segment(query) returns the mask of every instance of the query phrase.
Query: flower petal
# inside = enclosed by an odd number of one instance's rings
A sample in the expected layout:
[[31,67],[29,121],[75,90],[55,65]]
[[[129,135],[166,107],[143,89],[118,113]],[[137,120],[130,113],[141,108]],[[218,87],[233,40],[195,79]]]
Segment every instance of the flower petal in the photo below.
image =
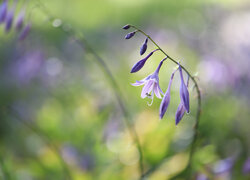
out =
[[148,95],[152,90],[154,86],[154,80],[150,80],[152,79],[148,80],[145,84],[145,85],[142,90],[141,95],[142,98],[144,98],[148,96]]
[[131,84],[131,85],[136,86],[140,86],[144,84],[145,82],[144,78],[143,80],[137,81],[136,82]]
[[170,93],[169,89],[168,89],[162,100],[160,107],[159,116],[160,114],[160,119],[162,119],[164,115],[167,110],[168,106],[170,102]]
[[154,92],[157,98],[158,97],[160,100],[162,98],[160,93],[162,90],[160,88],[158,83],[155,83],[154,90]]

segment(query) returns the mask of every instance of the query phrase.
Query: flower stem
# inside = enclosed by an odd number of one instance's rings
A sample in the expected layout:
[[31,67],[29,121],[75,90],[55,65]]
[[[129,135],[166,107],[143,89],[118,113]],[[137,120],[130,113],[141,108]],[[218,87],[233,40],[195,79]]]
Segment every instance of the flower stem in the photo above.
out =
[[[142,147],[140,143],[139,137],[137,133],[133,123],[131,120],[132,118],[125,105],[125,102],[121,92],[120,88],[111,71],[104,60],[103,59],[92,47],[88,42],[86,38],[84,37],[82,33],[76,33],[78,32],[71,30],[73,29],[68,29],[66,30],[62,25],[57,28],[59,28],[70,37],[74,38],[77,43],[85,50],[89,52],[89,53],[93,55],[94,59],[99,66],[100,68],[106,76],[110,85],[112,89],[119,106],[124,117],[125,124],[130,133],[131,137],[136,145],[139,153],[140,158],[139,159],[139,167],[140,175],[142,176],[144,172],[143,157]],[[40,8],[45,15],[47,15],[49,21],[51,22],[55,19],[44,5],[40,0],[37,0],[38,3]]]
[[[196,120],[195,124],[193,128],[194,128],[194,137],[191,144],[189,156],[189,160],[186,169],[188,169],[190,173],[191,172],[192,166],[192,160],[194,152],[195,152],[196,144],[198,137],[198,129],[200,120],[201,110],[201,93],[197,82],[194,76],[192,76],[190,72],[182,65],[178,63],[178,61],[169,56],[152,38],[147,34],[143,31],[135,26],[131,25],[131,27],[132,27],[137,30],[137,31],[141,33],[149,39],[157,48],[173,62],[178,65],[180,65],[182,69],[186,72],[193,82],[195,86],[197,94],[197,107]],[[151,173],[154,171],[150,171]],[[156,168],[153,169],[156,170]]]

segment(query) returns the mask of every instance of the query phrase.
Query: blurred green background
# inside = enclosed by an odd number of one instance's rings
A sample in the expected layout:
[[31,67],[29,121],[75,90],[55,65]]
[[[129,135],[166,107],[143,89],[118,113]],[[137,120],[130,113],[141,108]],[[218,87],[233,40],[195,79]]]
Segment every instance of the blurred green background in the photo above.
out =
[[[9,33],[5,33],[3,23],[0,27],[0,179],[15,179],[19,180],[40,179],[67,179],[68,171],[75,180],[103,179],[107,180],[126,179],[138,179],[140,175],[138,167],[139,159],[139,152],[124,123],[124,117],[107,78],[91,53],[80,46],[74,38],[60,29],[73,30],[82,35],[93,49],[102,57],[110,69],[122,92],[125,102],[142,145],[145,171],[161,163],[161,165],[146,178],[151,180],[171,179],[181,172],[187,165],[189,153],[188,149],[193,138],[197,99],[197,94],[190,83],[191,113],[185,116],[177,127],[174,120],[177,107],[180,102],[179,93],[179,73],[175,75],[171,92],[171,103],[164,118],[160,121],[158,115],[161,101],[155,97],[152,107],[147,105],[148,99],[140,99],[141,87],[132,87],[131,83],[142,79],[153,72],[164,55],[158,52],[153,55],[141,71],[135,74],[129,74],[132,65],[142,58],[138,52],[145,39],[139,32],[131,40],[123,40],[128,31],[122,30],[122,26],[129,23],[141,28],[153,38],[167,53],[181,62],[193,74],[197,74],[197,79],[202,91],[202,111],[200,123],[198,144],[192,165],[194,169],[193,179],[250,179],[249,172],[244,172],[244,165],[250,154],[249,108],[250,66],[250,2],[246,0],[136,0],[43,0],[21,1],[16,4],[15,17],[25,7],[25,23],[32,22],[31,32],[24,41],[18,41],[18,34],[13,27]],[[161,88],[165,93],[172,71],[176,65],[168,60],[163,66],[159,75]],[[149,41],[147,54],[156,47]],[[9,8],[11,9],[13,2],[9,0]],[[48,9],[46,13],[40,2]],[[184,175],[177,179],[187,179]]]

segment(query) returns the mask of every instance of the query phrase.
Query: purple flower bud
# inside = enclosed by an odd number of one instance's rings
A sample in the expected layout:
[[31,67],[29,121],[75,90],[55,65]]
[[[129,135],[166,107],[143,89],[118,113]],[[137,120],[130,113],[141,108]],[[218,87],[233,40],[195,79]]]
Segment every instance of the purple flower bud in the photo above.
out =
[[243,166],[243,170],[242,168],[243,174],[250,174],[250,156],[245,162]]
[[140,49],[140,55],[142,55],[146,52],[147,48],[147,46],[148,38],[146,38],[145,42],[143,44]]
[[152,52],[151,52],[143,59],[139,61],[132,67],[131,72],[132,73],[134,73],[138,71],[143,67],[145,63],[148,59],[154,52],[153,50]]
[[129,39],[133,37],[137,31],[135,31],[128,33],[125,37],[125,39]]
[[6,17],[5,22],[6,23],[5,26],[5,32],[9,32],[12,26],[13,21],[14,11],[12,10],[8,12]]
[[183,104],[185,108],[187,113],[189,113],[189,94],[186,84],[184,82],[182,71],[181,65],[180,67],[179,65],[179,70],[181,79],[180,92],[181,103]]
[[17,38],[21,41],[25,39],[28,35],[30,31],[31,27],[31,25],[29,22],[20,33],[19,38]]
[[5,0],[2,4],[0,8],[0,23],[4,22],[5,18],[6,18],[8,5],[7,0]]
[[21,12],[20,12],[17,18],[16,25],[16,30],[19,31],[22,29],[24,20],[25,12],[23,11]]
[[184,115],[184,114],[186,110],[183,104],[181,103],[180,103],[177,109],[175,117],[175,124],[178,125],[178,124],[181,120]]
[[128,23],[127,25],[123,26],[123,29],[127,30],[128,29],[131,27]]
[[159,115],[160,115],[160,119],[162,119],[164,115],[167,110],[168,106],[170,102],[170,91],[172,83],[173,77],[174,79],[174,73],[177,71],[174,71],[171,76],[171,78],[169,82],[168,88],[164,96],[160,106],[160,110]]

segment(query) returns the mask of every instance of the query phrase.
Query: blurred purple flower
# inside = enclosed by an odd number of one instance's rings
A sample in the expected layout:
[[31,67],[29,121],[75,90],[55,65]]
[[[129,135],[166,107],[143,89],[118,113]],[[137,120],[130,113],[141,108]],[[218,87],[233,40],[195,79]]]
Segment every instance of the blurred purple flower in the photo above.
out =
[[[158,78],[159,71],[161,67],[163,62],[165,59],[161,61],[156,70],[154,73],[148,76],[144,79],[140,81],[136,81],[136,83],[131,84],[134,86],[139,86],[144,85],[144,86],[141,93],[141,97],[143,98],[148,97],[152,99],[152,103],[148,105],[152,105],[154,96],[155,93],[156,97],[157,97],[161,99],[161,93],[163,94],[162,90],[160,89],[159,82],[159,76]],[[152,94],[150,94],[151,92],[152,90]]]
[[175,72],[177,71],[175,70],[172,74],[170,79],[168,87],[165,94],[163,98],[160,106],[160,110],[159,115],[160,115],[160,119],[162,119],[164,115],[167,110],[168,106],[170,102],[170,93],[171,87]]
[[216,174],[219,174],[230,173],[233,167],[234,163],[234,158],[230,157],[219,161],[215,164],[213,168],[213,172]]
[[137,31],[135,31],[128,33],[125,37],[125,39],[129,39],[133,37]]
[[78,159],[78,153],[76,149],[76,148],[69,144],[64,144],[61,150],[61,151],[63,159],[65,159],[66,162],[70,164],[76,164],[76,163]]
[[208,177],[204,174],[198,174],[196,178],[196,180],[208,180]]
[[151,57],[154,52],[158,50],[158,49],[155,50],[149,53],[146,57],[139,61],[135,64],[134,65],[132,68],[130,73],[134,73],[139,71],[144,65],[146,61],[147,61],[149,57]]
[[38,51],[35,51],[28,53],[23,57],[16,62],[12,68],[12,72],[19,82],[21,82],[25,84],[30,82],[30,80],[34,78],[38,73],[41,67],[44,60],[44,57],[42,52]]
[[243,170],[242,168],[243,174],[249,174],[250,172],[250,157],[248,157],[248,158],[245,162],[243,166]]
[[5,1],[1,4],[0,9],[0,23],[4,22],[5,19],[7,14],[8,5],[8,1],[7,0],[3,0]]
[[146,38],[145,42],[143,44],[140,49],[140,55],[142,55],[146,52],[147,48],[147,46],[148,38]]
[[31,28],[31,24],[29,22],[20,33],[18,39],[21,41],[25,39],[27,37],[29,33]]
[[95,165],[95,160],[93,155],[89,154],[86,154],[82,156],[81,157],[79,160],[79,165],[83,170],[87,170],[89,171],[93,169]]
[[189,94],[186,84],[184,82],[182,71],[182,69],[180,65],[179,67],[180,76],[181,80],[180,91],[180,96],[181,102],[184,106],[186,110],[187,113],[189,113]]
[[5,32],[9,32],[11,29],[13,23],[14,13],[14,8],[11,8],[13,9],[9,11],[6,16],[5,23]]
[[17,17],[16,26],[16,30],[19,31],[22,29],[25,15],[25,11],[23,10],[22,10]]

